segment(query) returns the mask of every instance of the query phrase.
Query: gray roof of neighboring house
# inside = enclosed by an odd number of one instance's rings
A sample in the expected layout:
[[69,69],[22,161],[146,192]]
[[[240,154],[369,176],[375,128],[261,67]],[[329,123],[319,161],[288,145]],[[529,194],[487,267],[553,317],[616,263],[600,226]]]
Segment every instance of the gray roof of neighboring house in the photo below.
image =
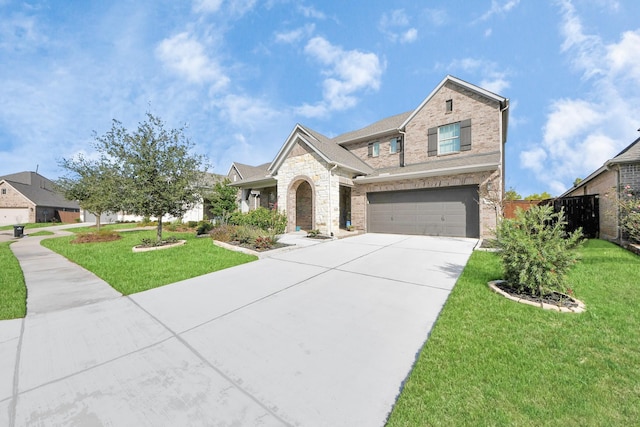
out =
[[572,187],[558,197],[563,197],[577,189],[582,187],[604,172],[608,170],[607,166],[615,164],[632,163],[640,163],[640,138],[638,138],[614,157],[606,161],[603,166],[600,167],[589,175],[577,185]]
[[638,138],[613,158],[606,162],[606,164],[629,163],[640,162],[640,138]]
[[45,177],[34,172],[25,171],[0,177],[0,179],[7,182],[19,192],[38,206],[65,208],[78,209],[79,207],[78,203],[74,201],[70,201],[64,198],[62,194],[56,191],[54,183]]

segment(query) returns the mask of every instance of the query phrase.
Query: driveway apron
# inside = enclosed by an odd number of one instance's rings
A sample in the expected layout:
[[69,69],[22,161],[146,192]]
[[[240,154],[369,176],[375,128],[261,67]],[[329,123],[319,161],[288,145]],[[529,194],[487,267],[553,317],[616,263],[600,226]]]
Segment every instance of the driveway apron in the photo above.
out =
[[67,309],[31,315],[21,321],[0,321],[0,361],[15,362],[10,371],[0,369],[0,379],[8,379],[13,387],[0,387],[0,424],[13,426],[32,425],[93,425],[350,426],[382,426],[416,358],[477,240],[376,234],[367,234],[278,253],[260,260],[130,296],[108,299]]

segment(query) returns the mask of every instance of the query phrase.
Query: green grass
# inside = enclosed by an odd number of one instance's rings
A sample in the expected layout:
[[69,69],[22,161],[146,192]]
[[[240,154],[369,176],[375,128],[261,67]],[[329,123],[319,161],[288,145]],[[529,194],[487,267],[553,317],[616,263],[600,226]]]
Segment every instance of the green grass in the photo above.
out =
[[[48,222],[44,223],[33,223],[19,224],[24,226],[26,230],[28,228],[34,229],[32,228],[40,228],[54,226],[64,225],[67,223],[53,222]],[[14,225],[6,225],[4,226],[0,226],[0,231],[5,230],[13,230]]]
[[91,271],[104,280],[117,290],[126,295],[143,291],[255,260],[255,256],[248,255],[223,249],[212,244],[211,238],[197,238],[191,233],[164,233],[164,237],[173,236],[188,241],[185,245],[167,249],[136,253],[132,253],[132,247],[138,245],[142,238],[154,238],[155,230],[148,231],[134,231],[122,233],[122,239],[114,242],[74,244],[68,243],[76,237],[70,236],[43,240],[43,245]]
[[44,230],[33,233],[29,233],[28,236],[36,237],[39,236],[53,235],[55,233],[48,231]]
[[639,425],[640,415],[640,257],[607,242],[592,239],[581,249],[582,261],[570,271],[569,280],[577,297],[587,304],[587,312],[580,314],[562,314],[515,303],[489,291],[486,282],[501,278],[501,267],[498,257],[493,253],[475,252],[451,294],[409,378],[389,419],[388,426],[559,426]]
[[9,246],[13,242],[1,242],[0,247],[0,320],[19,318],[26,316],[26,289],[23,274],[19,264]]

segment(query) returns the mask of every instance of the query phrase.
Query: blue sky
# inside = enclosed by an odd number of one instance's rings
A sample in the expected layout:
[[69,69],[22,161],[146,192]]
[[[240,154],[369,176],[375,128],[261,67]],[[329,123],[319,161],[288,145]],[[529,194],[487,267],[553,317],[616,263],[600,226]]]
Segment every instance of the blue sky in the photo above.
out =
[[53,180],[62,174],[57,160],[80,153],[91,154],[92,135],[106,133],[115,117],[133,131],[148,110],[164,119],[170,129],[188,125],[187,133],[199,153],[208,155],[214,173],[226,174],[232,161],[255,164],[271,161],[297,122],[331,137],[364,126],[385,117],[414,109],[448,73],[511,99],[509,134],[506,149],[506,183],[524,195],[545,191],[558,196],[578,177],[584,177],[640,136],[640,3],[636,0],[526,0],[370,1],[329,2],[286,0],[103,1],[0,1],[0,175],[39,168],[39,172]]

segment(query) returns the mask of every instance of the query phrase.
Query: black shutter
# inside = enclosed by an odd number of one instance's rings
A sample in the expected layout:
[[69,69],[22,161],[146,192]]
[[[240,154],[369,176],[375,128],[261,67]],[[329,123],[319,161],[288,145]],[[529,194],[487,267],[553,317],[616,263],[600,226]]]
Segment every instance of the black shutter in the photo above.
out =
[[432,128],[428,129],[428,156],[436,156],[437,154],[438,139],[437,136],[437,128],[433,127],[435,128]]
[[461,121],[460,126],[460,151],[469,151],[471,148],[471,119]]
[[368,157],[372,157],[373,155],[373,143],[368,143]]
[[404,139],[400,137],[396,138],[396,144],[397,152],[399,153],[404,151]]

